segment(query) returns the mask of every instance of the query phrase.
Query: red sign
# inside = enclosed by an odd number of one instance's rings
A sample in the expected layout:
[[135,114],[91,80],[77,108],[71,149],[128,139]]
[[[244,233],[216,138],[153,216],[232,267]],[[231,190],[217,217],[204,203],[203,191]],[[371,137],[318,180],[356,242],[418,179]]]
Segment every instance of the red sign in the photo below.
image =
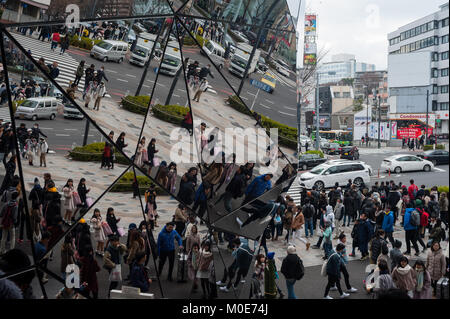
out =
[[[422,130],[419,128],[398,128],[397,131],[397,138],[417,138],[421,136],[422,134]],[[429,127],[428,131],[428,135],[430,135],[433,133],[433,129]]]

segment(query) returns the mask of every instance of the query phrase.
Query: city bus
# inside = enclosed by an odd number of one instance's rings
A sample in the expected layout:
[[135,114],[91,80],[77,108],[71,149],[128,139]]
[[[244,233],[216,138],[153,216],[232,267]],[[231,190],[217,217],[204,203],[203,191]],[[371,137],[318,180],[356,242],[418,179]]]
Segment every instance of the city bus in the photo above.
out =
[[[331,144],[332,142],[337,143],[342,146],[347,146],[352,145],[353,139],[353,133],[348,131],[340,130],[332,130],[328,131],[319,131],[319,136],[324,139],[328,140]],[[313,130],[312,135],[312,139],[315,139],[315,133]]]

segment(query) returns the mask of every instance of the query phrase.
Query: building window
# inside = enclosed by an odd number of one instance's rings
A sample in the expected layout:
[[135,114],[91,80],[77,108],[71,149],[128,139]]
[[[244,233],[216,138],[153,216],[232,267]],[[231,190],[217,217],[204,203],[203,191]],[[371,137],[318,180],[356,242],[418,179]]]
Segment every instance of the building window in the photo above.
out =
[[441,60],[448,60],[448,56],[449,52],[447,50],[446,52],[442,52],[441,55]]
[[449,39],[449,35],[448,34],[441,37],[441,44],[443,44],[448,43]]
[[444,103],[439,103],[439,108],[441,111],[445,111],[449,110],[449,102],[442,102]]
[[433,52],[432,55],[432,61],[439,61],[439,53],[437,52]]
[[340,97],[340,92],[335,92],[334,94],[334,98],[340,98],[341,96]]
[[445,86],[440,86],[440,93],[443,94],[448,93],[449,85],[443,85]]
[[431,72],[431,76],[432,78],[436,78],[438,77],[438,73],[439,73],[437,68],[433,68]]
[[343,92],[343,98],[350,98],[351,97],[350,92]]
[[440,37],[436,36],[434,38],[434,45],[439,45],[439,38]]
[[434,28],[434,21],[430,21],[429,23],[428,21],[427,27],[428,31],[435,29]]
[[449,25],[449,18],[444,18],[446,19],[441,20],[441,27],[445,27]]
[[439,70],[441,71],[440,74],[441,77],[445,77],[449,75],[448,70],[449,72],[449,68],[447,68]]
[[432,111],[437,111],[438,105],[437,101],[432,101]]
[[433,86],[433,90],[432,94],[438,94],[438,87],[435,83]]

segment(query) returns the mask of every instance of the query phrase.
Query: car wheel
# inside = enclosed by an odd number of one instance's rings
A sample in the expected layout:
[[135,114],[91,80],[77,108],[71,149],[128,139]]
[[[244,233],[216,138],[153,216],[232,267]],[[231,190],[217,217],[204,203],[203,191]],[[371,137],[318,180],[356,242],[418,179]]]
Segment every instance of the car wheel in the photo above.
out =
[[36,121],[38,119],[37,115],[33,115],[32,118],[33,121]]
[[102,62],[107,62],[108,61],[108,57],[105,56],[102,60]]
[[314,185],[318,191],[320,191],[324,189],[324,183],[321,181],[317,181]]
[[436,160],[432,160],[433,165],[436,166],[437,165],[437,161]]
[[51,114],[50,116],[50,120],[54,120],[56,116],[55,114]]
[[425,172],[430,172],[431,170],[431,166],[429,165],[425,165],[423,169]]
[[354,184],[358,187],[360,187],[363,183],[363,179],[359,177],[355,179],[354,180]]
[[122,63],[123,62],[123,58],[120,58],[118,61],[118,63]]
[[394,171],[396,174],[400,174],[402,171],[401,167],[395,167]]
[[307,170],[307,168],[308,168],[306,164],[305,163],[302,167],[303,170]]

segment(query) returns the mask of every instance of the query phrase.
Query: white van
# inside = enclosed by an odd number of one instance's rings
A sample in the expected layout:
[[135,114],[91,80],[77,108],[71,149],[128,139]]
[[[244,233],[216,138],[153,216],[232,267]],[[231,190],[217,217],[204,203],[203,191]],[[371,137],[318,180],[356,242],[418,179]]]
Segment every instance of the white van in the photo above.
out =
[[103,40],[96,45],[95,44],[90,53],[90,56],[98,59],[104,62],[111,61],[116,61],[121,64],[124,60],[128,49],[128,43],[121,41],[107,40]]
[[207,43],[203,45],[203,51],[200,52],[203,54],[207,54],[211,59],[216,66],[221,70],[224,66],[225,61],[224,57],[225,53],[225,49],[219,44],[213,41],[204,41]]
[[178,42],[170,41],[167,45],[167,47],[160,68],[160,73],[165,74],[172,76],[175,76],[177,72],[182,66],[181,54],[179,49],[179,45]]
[[38,97],[36,98],[30,98],[24,101],[17,109],[15,113],[15,118],[26,119],[30,119],[34,121],[38,119],[44,118],[55,119],[58,112],[58,108],[62,108],[64,106],[54,97]]

